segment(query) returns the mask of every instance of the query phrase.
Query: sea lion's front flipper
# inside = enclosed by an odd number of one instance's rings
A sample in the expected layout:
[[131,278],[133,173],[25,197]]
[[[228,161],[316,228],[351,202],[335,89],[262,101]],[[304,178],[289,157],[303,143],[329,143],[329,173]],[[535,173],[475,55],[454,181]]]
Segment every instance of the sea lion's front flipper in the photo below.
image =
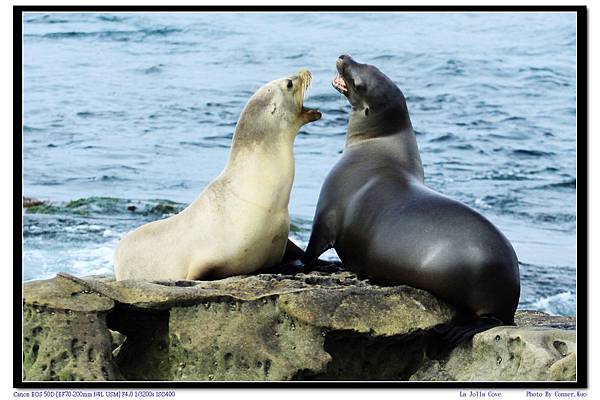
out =
[[283,256],[282,263],[287,263],[292,262],[296,260],[300,260],[305,254],[303,250],[288,238],[285,251]]
[[316,267],[330,266],[332,262],[316,259],[311,264],[307,264],[302,261],[303,257],[307,254],[302,249],[289,239],[288,239],[282,262],[272,267],[259,270],[257,273],[267,273],[287,275],[294,275],[297,273],[306,273],[311,271]]
[[304,264],[300,260],[305,254],[303,250],[288,238],[283,257],[280,263],[274,266],[267,268],[261,269],[256,273],[266,273],[288,275],[293,275],[300,272],[304,272]]
[[311,266],[319,262],[318,257],[326,251],[334,247],[336,234],[336,228],[335,223],[336,219],[334,210],[332,210],[321,212],[318,210],[314,221],[311,234],[307,248],[305,253],[301,260],[306,266]]

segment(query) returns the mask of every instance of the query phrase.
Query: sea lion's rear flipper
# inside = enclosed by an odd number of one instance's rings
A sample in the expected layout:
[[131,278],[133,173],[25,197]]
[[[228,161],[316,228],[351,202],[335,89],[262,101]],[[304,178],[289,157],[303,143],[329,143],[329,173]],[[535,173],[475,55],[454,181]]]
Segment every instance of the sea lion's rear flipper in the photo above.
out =
[[432,349],[434,353],[439,353],[451,351],[454,348],[464,342],[471,339],[476,334],[487,330],[497,326],[506,325],[499,319],[490,315],[478,317],[464,324],[458,324],[453,322],[440,324],[432,328],[431,333],[437,338],[437,345]]

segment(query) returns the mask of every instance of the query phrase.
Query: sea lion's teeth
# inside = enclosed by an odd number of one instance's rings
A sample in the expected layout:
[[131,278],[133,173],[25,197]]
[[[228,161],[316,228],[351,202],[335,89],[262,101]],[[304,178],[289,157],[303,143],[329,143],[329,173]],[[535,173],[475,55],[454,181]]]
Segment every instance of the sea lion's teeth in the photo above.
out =
[[334,79],[334,83],[341,86],[346,87],[346,84],[344,80],[339,73],[337,73]]
[[347,91],[347,86],[344,80],[339,73],[336,73],[336,75],[333,81],[332,82],[333,86],[345,92]]

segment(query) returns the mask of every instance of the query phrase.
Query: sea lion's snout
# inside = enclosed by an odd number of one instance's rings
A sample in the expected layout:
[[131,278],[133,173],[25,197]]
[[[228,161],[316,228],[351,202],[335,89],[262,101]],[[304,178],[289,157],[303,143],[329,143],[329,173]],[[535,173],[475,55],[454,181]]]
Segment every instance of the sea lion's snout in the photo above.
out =
[[308,69],[303,69],[298,71],[296,75],[299,84],[302,89],[301,119],[304,124],[318,120],[322,117],[321,112],[318,110],[305,107],[303,103],[304,101],[304,97],[307,92],[310,85],[312,81],[312,75]]
[[336,68],[339,72],[343,72],[344,66],[344,59],[348,56],[342,55],[338,57],[338,58],[336,61]]
[[354,59],[351,56],[347,55],[340,55],[336,61],[336,66],[339,72],[342,73],[346,65],[352,64],[356,63]]
[[340,55],[336,61],[336,68],[337,72],[332,82],[333,87],[342,94],[347,95],[348,93],[348,86],[345,78],[349,64],[354,63],[354,60],[350,56],[346,55]]

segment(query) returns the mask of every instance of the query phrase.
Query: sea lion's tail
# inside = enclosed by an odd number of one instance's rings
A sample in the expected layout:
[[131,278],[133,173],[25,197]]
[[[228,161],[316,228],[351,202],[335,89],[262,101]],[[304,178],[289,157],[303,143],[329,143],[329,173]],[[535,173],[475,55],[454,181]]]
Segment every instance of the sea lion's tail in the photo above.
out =
[[503,321],[491,315],[478,317],[464,324],[458,324],[454,322],[440,324],[432,328],[431,332],[437,340],[436,353],[450,351],[457,346],[470,339],[476,334],[487,330],[497,326],[506,325]]

